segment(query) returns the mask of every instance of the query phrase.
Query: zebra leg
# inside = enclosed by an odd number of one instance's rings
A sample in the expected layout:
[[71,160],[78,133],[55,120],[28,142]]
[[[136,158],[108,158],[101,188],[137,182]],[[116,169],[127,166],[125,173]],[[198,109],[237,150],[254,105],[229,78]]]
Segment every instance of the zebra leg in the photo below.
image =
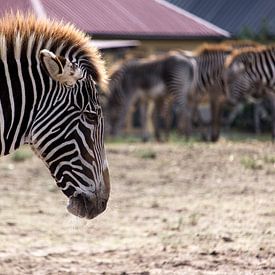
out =
[[211,137],[211,141],[214,142],[218,141],[220,133],[220,122],[221,118],[222,102],[218,99],[220,98],[216,97],[211,99]]
[[162,98],[160,109],[161,109],[161,115],[164,127],[164,134],[163,141],[167,141],[169,140],[169,136],[172,125],[173,114],[172,110],[173,102],[173,98],[171,97],[164,97],[166,98]]
[[260,120],[261,108],[260,104],[262,104],[258,102],[252,105],[255,105],[253,106],[254,108],[253,112],[254,124],[254,128],[256,135],[259,135],[261,132],[261,124]]
[[271,117],[272,133],[272,142],[275,142],[275,96],[274,92],[270,91],[272,92],[268,92],[267,95],[268,99],[270,103],[271,111]]
[[174,99],[173,98],[169,98],[168,101],[168,106],[166,108],[166,113],[167,113],[165,121],[165,140],[168,141],[169,139],[170,132],[172,128],[173,118],[174,117],[173,114]]
[[209,123],[206,121],[204,116],[202,116],[201,112],[199,109],[199,104],[197,101],[196,104],[193,105],[193,109],[192,120],[193,124],[197,125],[197,127],[199,130],[201,136],[201,140],[207,142],[209,141]]
[[154,134],[155,138],[159,143],[161,140],[161,135],[160,122],[159,120],[161,112],[161,104],[160,99],[156,99],[154,109],[152,115],[152,119],[154,130]]
[[131,104],[131,106],[130,106],[126,116],[125,135],[131,135],[129,134],[133,133],[133,119],[134,113],[136,109],[136,104]]
[[[272,101],[271,105],[272,104],[271,108],[271,112],[272,128],[272,141],[274,144],[275,140],[275,99],[274,97]],[[272,96],[275,97],[275,95]]]
[[148,101],[144,100],[141,100],[140,110],[140,114],[141,130],[142,141],[145,142],[147,142],[149,140],[149,136],[147,127],[148,123]]
[[180,134],[185,136],[186,140],[189,140],[190,136],[192,132],[192,107],[191,109],[188,103],[187,106],[183,109],[177,112],[177,127]]
[[112,136],[118,136],[123,134],[125,130],[126,123],[126,119],[128,115],[131,104],[131,101],[124,103],[124,105],[117,109],[118,114],[118,118],[115,124],[113,125],[112,126]]

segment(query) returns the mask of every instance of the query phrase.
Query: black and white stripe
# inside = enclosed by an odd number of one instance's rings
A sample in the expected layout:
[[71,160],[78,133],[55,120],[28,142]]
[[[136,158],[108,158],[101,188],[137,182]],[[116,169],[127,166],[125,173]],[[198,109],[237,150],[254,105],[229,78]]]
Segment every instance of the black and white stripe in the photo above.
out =
[[[103,141],[103,116],[98,100],[98,96],[92,74],[93,65],[87,54],[87,50],[79,45],[73,45],[69,39],[62,41],[58,38],[46,36],[35,31],[29,34],[17,32],[11,37],[3,31],[0,35],[0,83],[1,87],[0,96],[0,155],[6,155],[18,148],[23,144],[29,144],[45,163],[56,180],[58,185],[67,196],[71,198],[86,197],[83,199],[85,210],[81,209],[80,199],[73,201],[74,205],[70,206],[69,211],[76,215],[91,218],[104,210],[109,194],[109,188],[104,181],[104,173],[108,173],[108,168]],[[51,77],[43,67],[41,56],[41,50],[46,50],[54,55],[63,57],[64,62],[71,62],[73,68],[83,72],[83,76],[72,85],[68,85]],[[45,22],[50,29],[52,22]],[[91,201],[92,207],[88,206]]]
[[125,123],[126,115],[131,107],[137,102],[140,102],[140,114],[144,140],[148,138],[148,133],[144,130],[149,115],[143,113],[147,112],[148,103],[152,101],[155,107],[153,113],[153,121],[156,139],[160,140],[160,129],[158,121],[159,117],[163,120],[165,127],[165,134],[167,138],[170,125],[169,122],[171,114],[171,108],[172,102],[178,102],[179,106],[185,99],[185,94],[184,89],[188,89],[188,85],[192,85],[193,75],[193,71],[192,64],[179,52],[168,52],[170,53],[143,59],[127,61],[123,64],[112,74],[109,86],[110,94],[106,108],[111,135],[116,135],[120,133]]
[[[182,101],[179,106],[181,111],[180,120],[184,122],[181,127],[183,132],[188,136],[189,136],[192,130],[192,118],[194,114],[198,112],[198,106],[200,102],[206,99],[210,101],[211,113],[212,120],[211,125],[211,140],[216,141],[219,137],[220,125],[220,116],[224,93],[225,85],[222,77],[225,59],[231,53],[231,47],[216,45],[211,46],[206,45],[205,48],[203,47],[196,52],[182,52],[192,65],[194,72],[194,76],[192,80],[192,85],[188,84],[188,89],[184,89],[185,96],[181,97]],[[208,139],[207,134],[204,138]]]
[[271,91],[275,90],[275,47],[262,47],[255,50],[251,49],[243,50],[238,53],[237,51],[232,54],[235,56],[229,56],[226,66],[224,77],[227,83],[227,93],[230,99],[235,102],[251,97],[260,97],[264,96],[267,90]]

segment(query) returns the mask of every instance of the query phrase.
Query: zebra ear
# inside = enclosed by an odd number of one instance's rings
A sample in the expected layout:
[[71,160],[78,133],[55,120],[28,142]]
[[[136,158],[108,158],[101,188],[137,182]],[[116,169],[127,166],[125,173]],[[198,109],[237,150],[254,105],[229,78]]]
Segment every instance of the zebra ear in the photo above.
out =
[[59,56],[57,56],[52,52],[46,49],[44,49],[40,51],[40,58],[42,65],[50,77],[56,81],[60,82],[62,84],[68,85],[70,86],[75,84],[77,80],[81,79],[83,76],[83,74],[81,70],[77,65],[72,63],[67,59],[63,57]]

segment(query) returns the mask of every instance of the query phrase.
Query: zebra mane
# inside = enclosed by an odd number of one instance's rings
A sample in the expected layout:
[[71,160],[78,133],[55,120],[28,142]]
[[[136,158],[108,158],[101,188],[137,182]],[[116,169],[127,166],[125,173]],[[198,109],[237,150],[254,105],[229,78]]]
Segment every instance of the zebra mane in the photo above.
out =
[[225,63],[225,68],[227,68],[236,60],[248,55],[263,51],[264,50],[268,50],[266,49],[270,48],[262,45],[255,47],[248,47],[236,49],[234,49],[230,55],[226,58]]
[[[103,83],[107,80],[104,64],[99,53],[96,48],[92,46],[89,36],[80,31],[73,25],[69,23],[66,24],[45,18],[40,19],[31,13],[25,14],[18,12],[15,15],[12,11],[4,15],[0,20],[0,32],[1,40],[5,39],[8,45],[14,44],[15,46],[20,40],[22,48],[24,46],[29,38],[33,37],[35,41],[42,38],[46,43],[51,41],[51,45],[63,45],[68,48],[73,46],[83,52],[88,64],[87,65],[94,80],[99,83]],[[3,43],[0,43],[0,52],[3,48]]]
[[204,43],[195,50],[194,51],[194,55],[195,57],[198,56],[205,54],[207,54],[215,52],[231,52],[233,48],[229,45],[217,44],[212,44]]
[[224,41],[219,45],[232,46],[234,48],[252,47],[260,46],[261,44],[257,42],[252,40],[245,39],[243,40],[228,40]]

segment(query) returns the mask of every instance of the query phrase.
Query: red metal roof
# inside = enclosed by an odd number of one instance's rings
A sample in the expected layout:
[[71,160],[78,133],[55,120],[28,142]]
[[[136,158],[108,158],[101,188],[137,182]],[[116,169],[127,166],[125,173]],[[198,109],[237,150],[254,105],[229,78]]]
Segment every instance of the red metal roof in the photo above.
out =
[[61,19],[67,22],[71,22],[81,29],[96,36],[110,36],[133,37],[146,37],[150,38],[159,37],[174,38],[183,37],[215,37],[226,36],[226,32],[213,25],[195,16],[180,9],[174,8],[162,0],[62,0],[10,0],[5,2],[0,0],[0,7],[1,11],[8,6],[26,10],[31,7],[39,16],[45,15],[50,18]]
[[1,18],[6,11],[14,10],[20,10],[25,12],[29,10],[32,10],[32,4],[30,0],[0,0],[0,14]]

